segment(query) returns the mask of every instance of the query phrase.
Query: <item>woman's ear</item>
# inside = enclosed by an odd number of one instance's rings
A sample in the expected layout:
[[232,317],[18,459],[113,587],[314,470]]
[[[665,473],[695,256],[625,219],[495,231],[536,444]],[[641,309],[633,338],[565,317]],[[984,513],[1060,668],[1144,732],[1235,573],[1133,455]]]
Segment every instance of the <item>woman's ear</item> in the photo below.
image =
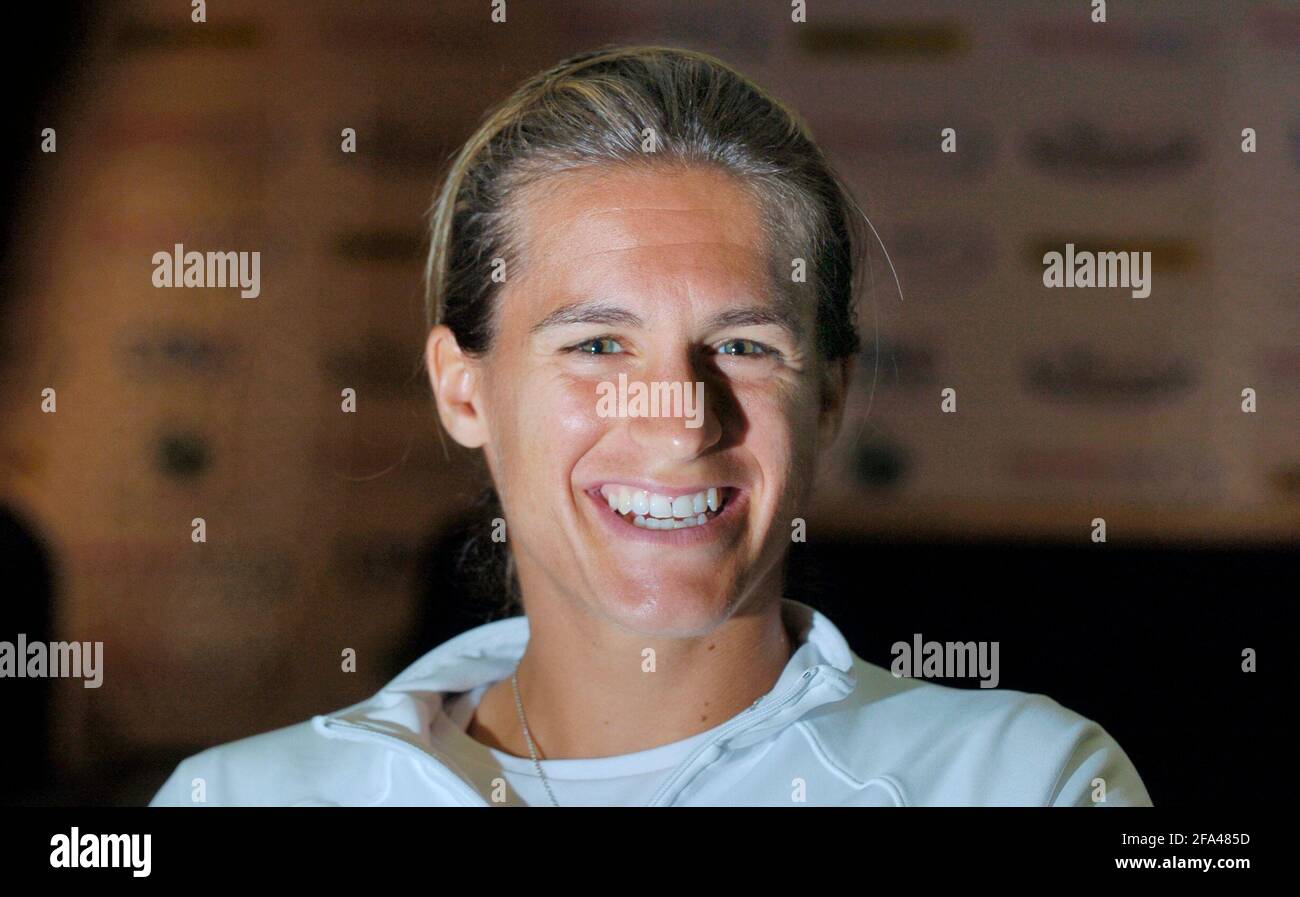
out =
[[457,442],[468,448],[478,448],[485,444],[488,436],[481,394],[481,372],[477,361],[463,352],[451,330],[442,324],[431,329],[426,343],[425,360],[440,419],[448,432]]

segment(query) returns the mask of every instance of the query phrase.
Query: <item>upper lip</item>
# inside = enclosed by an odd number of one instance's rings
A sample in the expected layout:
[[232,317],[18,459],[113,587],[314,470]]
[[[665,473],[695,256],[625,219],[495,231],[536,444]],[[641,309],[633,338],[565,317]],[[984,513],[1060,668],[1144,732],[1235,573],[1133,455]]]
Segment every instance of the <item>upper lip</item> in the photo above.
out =
[[711,488],[716,488],[720,490],[736,487],[722,481],[705,482],[701,484],[688,486],[673,486],[632,478],[610,478],[592,481],[584,490],[598,495],[601,487],[607,485],[627,486],[633,489],[640,490],[673,498],[684,495],[693,495]]

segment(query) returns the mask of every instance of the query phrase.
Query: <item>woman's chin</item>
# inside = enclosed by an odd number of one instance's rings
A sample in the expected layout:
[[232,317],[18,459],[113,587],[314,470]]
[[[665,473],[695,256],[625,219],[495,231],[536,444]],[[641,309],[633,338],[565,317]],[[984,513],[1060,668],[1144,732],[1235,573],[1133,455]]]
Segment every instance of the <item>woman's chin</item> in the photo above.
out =
[[604,591],[597,597],[601,613],[622,628],[650,637],[681,638],[705,635],[726,620],[731,611],[730,590],[719,591],[719,578],[713,577],[704,583],[694,578],[660,576],[652,585],[627,582]]

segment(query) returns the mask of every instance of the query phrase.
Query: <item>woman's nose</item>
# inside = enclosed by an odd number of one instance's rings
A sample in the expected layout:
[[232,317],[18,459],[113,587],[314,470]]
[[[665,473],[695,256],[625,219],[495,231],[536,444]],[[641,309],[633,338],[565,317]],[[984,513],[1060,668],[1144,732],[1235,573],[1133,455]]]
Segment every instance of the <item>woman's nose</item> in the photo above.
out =
[[[659,460],[690,460],[702,455],[719,442],[722,432],[721,422],[707,384],[688,365],[676,366],[674,370],[657,370],[653,379],[642,380],[644,400],[637,410],[644,411],[644,415],[629,414],[628,426],[633,440]],[[634,388],[631,383],[637,382],[629,379],[629,392]]]

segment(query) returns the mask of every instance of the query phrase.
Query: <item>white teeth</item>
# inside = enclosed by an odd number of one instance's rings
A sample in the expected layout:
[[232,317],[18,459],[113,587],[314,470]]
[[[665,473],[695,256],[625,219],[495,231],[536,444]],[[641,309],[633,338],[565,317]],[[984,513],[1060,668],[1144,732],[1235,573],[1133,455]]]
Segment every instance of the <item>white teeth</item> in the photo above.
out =
[[600,492],[605,498],[611,510],[621,515],[634,514],[634,525],[655,529],[670,529],[702,525],[710,519],[706,512],[718,512],[721,507],[721,497],[718,487],[712,487],[695,493],[673,497],[617,484],[608,484],[600,486]]
[[704,525],[708,519],[706,515],[702,514],[697,517],[683,520],[671,519],[648,518],[638,515],[634,517],[633,524],[639,527],[650,529],[665,530],[688,528]]
[[669,518],[673,516],[673,506],[672,499],[664,495],[658,494],[652,494],[650,498],[650,513],[657,518]]

